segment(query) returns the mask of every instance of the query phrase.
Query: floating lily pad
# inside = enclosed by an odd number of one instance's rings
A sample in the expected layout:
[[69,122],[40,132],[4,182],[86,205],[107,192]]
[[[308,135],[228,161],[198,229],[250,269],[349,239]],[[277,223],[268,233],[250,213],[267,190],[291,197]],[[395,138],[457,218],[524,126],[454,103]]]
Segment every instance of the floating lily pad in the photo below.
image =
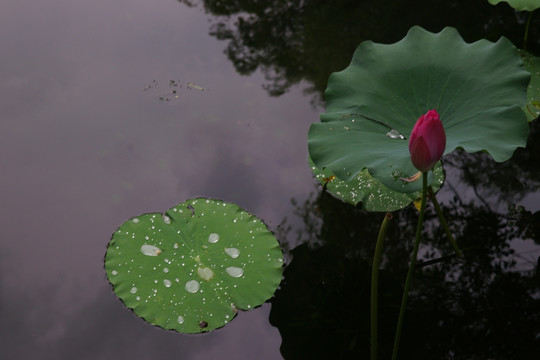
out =
[[525,110],[524,108],[526,114],[529,121],[536,119],[540,116],[540,57],[536,57],[525,51],[520,50],[520,54],[524,63],[526,69],[531,75],[531,81],[530,81],[527,93],[527,104]]
[[[390,212],[401,209],[407,206],[414,200],[421,198],[421,191],[417,191],[413,193],[402,193],[394,191],[384,186],[370,175],[367,169],[362,170],[356,177],[349,181],[344,181],[336,177],[330,170],[317,168],[309,158],[309,162],[316,179],[334,196],[350,204],[355,205],[360,203],[365,210],[372,211]],[[436,178],[432,183],[432,187],[436,192],[444,182],[444,175],[442,166],[439,161],[435,167],[433,173],[429,175]]]
[[490,4],[495,5],[501,2],[506,2],[513,8],[520,11],[526,10],[527,11],[532,11],[536,9],[540,8],[540,0],[488,0]]
[[109,244],[105,258],[105,268],[116,295],[139,316],[154,325],[184,333],[198,333],[212,330],[223,326],[233,319],[239,310],[248,310],[260,305],[272,296],[281,281],[283,258],[278,242],[262,221],[235,205],[217,200],[198,198],[182,203],[168,210],[165,214],[155,213],[145,214],[128,220],[115,231]]
[[440,115],[447,137],[446,154],[459,147],[469,152],[488,151],[496,162],[509,159],[517,147],[525,146],[529,130],[526,117],[521,109],[525,107],[530,76],[525,70],[515,47],[505,37],[494,43],[484,40],[466,44],[454,28],[446,28],[435,35],[415,25],[403,40],[391,45],[376,44],[370,41],[363,42],[354,54],[351,64],[345,70],[331,75],[325,95],[327,102],[327,112],[321,115],[321,122],[311,125],[308,137],[309,153],[317,168],[327,168],[343,181],[350,181],[364,169],[385,186],[398,192],[411,193],[421,189],[421,182],[408,183],[401,180],[417,172],[410,159],[407,140],[417,119],[431,109],[436,109]]

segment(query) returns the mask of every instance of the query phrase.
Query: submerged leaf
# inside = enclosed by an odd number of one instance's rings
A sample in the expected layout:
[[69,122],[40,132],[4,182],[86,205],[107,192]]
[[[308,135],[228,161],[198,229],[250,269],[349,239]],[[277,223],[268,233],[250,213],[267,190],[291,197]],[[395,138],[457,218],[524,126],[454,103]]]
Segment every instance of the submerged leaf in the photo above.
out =
[[105,258],[105,269],[114,291],[127,307],[151,324],[185,333],[206,332],[223,326],[233,319],[239,310],[247,310],[260,305],[272,296],[281,280],[283,259],[279,245],[274,236],[260,220],[236,205],[213,199],[196,198],[182,203],[168,210],[164,215],[157,213],[145,214],[127,221],[115,231],[109,244]]

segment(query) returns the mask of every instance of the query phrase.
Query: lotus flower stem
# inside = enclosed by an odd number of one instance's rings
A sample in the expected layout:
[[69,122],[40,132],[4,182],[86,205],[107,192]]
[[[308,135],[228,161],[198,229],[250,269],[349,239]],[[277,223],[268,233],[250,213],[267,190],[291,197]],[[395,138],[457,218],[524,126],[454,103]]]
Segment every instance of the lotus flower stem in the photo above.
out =
[[416,238],[406,279],[404,289],[397,325],[392,356],[392,360],[396,360],[397,358],[399,344],[403,325],[406,304],[407,302],[409,289],[412,281],[414,271],[415,271],[416,260],[421,239],[421,234],[425,210],[427,193],[427,172],[422,173],[423,189],[420,210],[417,227]]
[[428,189],[433,204],[443,227],[449,240],[451,245],[456,253],[460,258],[464,258],[464,256],[462,252],[459,248],[450,231],[446,220],[438,202],[431,186],[430,185]]
[[377,358],[378,343],[377,326],[378,300],[378,276],[382,253],[384,240],[392,215],[391,213],[386,213],[380,228],[376,244],[373,261],[372,268],[371,293],[371,360],[376,360]]
[[531,22],[532,18],[532,13],[534,12],[530,11],[528,16],[524,37],[523,50],[525,50],[527,49],[528,35]]

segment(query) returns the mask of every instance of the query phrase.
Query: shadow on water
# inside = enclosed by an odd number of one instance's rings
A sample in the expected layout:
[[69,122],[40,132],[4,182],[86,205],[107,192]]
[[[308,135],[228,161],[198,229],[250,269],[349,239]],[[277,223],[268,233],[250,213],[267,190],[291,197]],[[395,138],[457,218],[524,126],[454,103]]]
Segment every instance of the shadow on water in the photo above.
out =
[[[540,246],[540,208],[529,210],[511,203],[504,211],[494,210],[476,197],[456,193],[446,185],[439,195],[444,199],[443,208],[455,237],[466,255],[465,261],[452,257],[452,250],[433,210],[427,212],[421,250],[422,260],[417,269],[409,300],[399,356],[408,359],[533,359],[535,354],[540,354],[540,269],[536,263],[539,254],[537,246],[533,257],[520,249],[519,243],[530,242]],[[323,191],[317,191],[304,204],[297,204],[297,215],[305,220],[305,228],[296,234],[301,245],[291,250],[292,260],[285,271],[284,280],[273,301],[269,321],[279,329],[282,336],[281,353],[286,358],[368,358],[370,337],[369,311],[371,260],[379,227],[383,214],[367,212],[342,202]],[[475,184],[479,194],[499,193],[503,199],[522,199],[525,193],[540,187],[540,178],[532,172],[538,172],[540,135],[540,125],[534,123],[527,149],[520,149],[512,159],[500,166],[481,154],[466,155],[460,153],[450,156],[448,163],[461,168],[474,166],[463,172],[468,187]],[[411,207],[396,213],[386,241],[380,283],[379,327],[380,351],[381,359],[390,356],[403,285],[414,240],[417,211]],[[494,173],[504,181],[491,181]],[[281,237],[292,236],[285,230]]]
[[[258,69],[265,74],[267,82],[264,86],[270,95],[278,96],[288,91],[291,86],[302,82],[306,84],[305,92],[313,95],[314,102],[320,104],[329,74],[346,67],[359,43],[366,40],[382,43],[394,43],[403,38],[411,26],[419,25],[432,32],[438,32],[448,25],[457,28],[464,39],[469,42],[485,39],[496,41],[503,35],[507,37],[518,47],[522,48],[527,12],[516,12],[505,3],[493,6],[486,1],[468,1],[422,0],[412,3],[395,0],[381,2],[376,0],[348,0],[328,1],[322,0],[264,1],[242,0],[178,0],[189,6],[203,5],[204,10],[214,16],[210,30],[211,35],[228,43],[225,52],[239,74],[249,75]],[[532,54],[540,55],[540,16],[538,12],[531,23],[527,48]]]
[[[502,164],[494,163],[488,155],[456,152],[446,158],[447,181],[440,193],[443,208],[457,241],[467,255],[464,262],[453,257],[444,233],[434,212],[428,210],[421,252],[424,263],[419,264],[409,300],[400,351],[401,358],[428,359],[531,359],[531,354],[540,354],[540,281],[536,259],[540,242],[540,208],[528,209],[520,203],[539,190],[540,184],[540,133],[538,122],[533,122],[527,149],[518,150],[512,159]],[[202,2],[178,0],[191,6],[202,5],[205,11],[215,16],[210,31],[216,38],[227,42],[225,52],[239,74],[250,74],[257,70],[263,71],[267,81],[264,86],[270,95],[279,96],[296,84],[302,83],[316,104],[323,105],[322,96],[329,74],[347,66],[357,45],[365,39],[387,44],[400,40],[411,26],[418,25],[435,32],[446,26],[455,26],[468,43],[484,38],[495,42],[503,34],[521,49],[527,14],[515,11],[506,4],[492,6],[486,1],[418,1],[412,6],[404,1],[293,1],[207,0]],[[281,354],[286,358],[367,358],[369,354],[369,297],[371,261],[382,213],[369,213],[345,203],[318,189],[305,203],[292,202],[303,225],[295,234],[285,221],[280,237],[299,245],[290,250],[291,260],[285,271],[284,281],[272,302],[270,321],[282,334]],[[414,239],[417,213],[413,207],[396,213],[386,243],[380,282],[380,354],[383,359],[390,355],[403,284]],[[540,52],[540,20],[537,11],[529,36],[528,50],[537,56]],[[525,242],[535,249],[534,256],[522,254]]]
[[[370,263],[382,215],[347,205],[318,189],[309,197],[313,182],[307,162],[307,127],[318,118],[307,102],[320,106],[329,74],[346,67],[359,43],[368,40],[389,44],[400,40],[413,24],[435,32],[452,25],[470,42],[483,38],[495,41],[503,34],[521,47],[527,15],[515,12],[506,4],[491,6],[486,1],[308,0],[271,1],[251,0],[189,0],[150,2],[67,2],[56,0],[30,7],[23,1],[8,0],[0,13],[5,36],[0,39],[3,51],[1,71],[3,171],[0,183],[4,192],[0,262],[0,359],[202,359],[274,359],[283,356],[289,359],[344,358],[367,354],[369,341],[369,301]],[[452,258],[419,267],[412,289],[401,350],[404,358],[532,358],[526,354],[540,353],[539,280],[535,271],[540,244],[539,127],[534,122],[529,145],[506,164],[494,164],[486,155],[458,153],[445,159],[448,178],[439,195],[455,235],[468,256],[464,263]],[[103,272],[103,256],[112,232],[123,221],[141,212],[154,212],[195,196],[214,196],[243,205],[272,224],[287,216],[278,234],[290,256],[283,284],[270,304],[244,314],[220,330],[199,337],[166,332],[139,319],[116,298]],[[380,289],[380,359],[388,357],[417,216],[415,209],[396,212],[385,247]],[[430,211],[421,254],[424,260],[434,260],[452,252],[434,214]],[[537,10],[532,21],[528,49],[540,56],[540,14]],[[278,96],[292,90],[287,96],[270,99],[264,91],[252,91],[261,77],[239,79],[230,62],[239,74],[262,74],[268,95]],[[307,99],[296,91],[304,87]]]

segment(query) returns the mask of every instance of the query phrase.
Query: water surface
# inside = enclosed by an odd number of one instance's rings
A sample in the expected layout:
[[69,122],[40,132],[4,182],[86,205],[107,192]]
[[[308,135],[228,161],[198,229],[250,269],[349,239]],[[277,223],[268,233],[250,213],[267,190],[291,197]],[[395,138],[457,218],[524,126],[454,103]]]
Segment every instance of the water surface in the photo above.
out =
[[[325,195],[315,186],[307,162],[306,130],[318,117],[328,74],[346,66],[356,45],[366,39],[389,43],[402,39],[410,25],[419,24],[434,32],[446,25],[456,26],[468,42],[484,38],[495,40],[503,33],[519,44],[525,18],[506,6],[472,5],[467,2],[445,2],[445,12],[437,2],[421,3],[406,16],[400,3],[340,1],[332,5],[315,1],[293,2],[281,8],[272,3],[247,6],[241,2],[198,3],[169,1],[96,1],[92,2],[5,0],[0,13],[0,48],[2,52],[0,71],[0,150],[2,202],[0,209],[0,331],[2,359],[87,359],[130,358],[141,359],[199,358],[262,359],[299,358],[304,350],[327,344],[325,349],[363,353],[367,339],[350,315],[364,313],[353,306],[366,300],[363,290],[345,303],[342,290],[357,289],[348,282],[332,282],[326,277],[344,272],[362,284],[360,277],[369,276],[370,245],[382,214],[360,213]],[[114,295],[103,271],[103,257],[112,232],[128,218],[147,212],[158,212],[197,196],[214,197],[236,203],[262,218],[277,234],[285,249],[292,249],[298,261],[285,272],[290,275],[274,303],[241,314],[226,327],[205,335],[189,336],[164,331],[137,318]],[[449,158],[447,181],[440,194],[456,230],[474,229],[463,241],[482,233],[483,228],[459,220],[493,218],[487,229],[515,229],[492,234],[502,242],[477,261],[502,257],[517,261],[518,275],[531,280],[538,254],[538,130],[531,138],[529,148],[502,168],[481,156]],[[395,273],[402,273],[410,249],[405,245],[410,237],[405,224],[414,223],[416,214],[410,209],[401,215],[402,231],[395,227],[387,254],[387,265],[396,262]],[[316,306],[308,292],[287,295],[295,281],[336,295],[330,303]],[[388,280],[387,305],[392,308],[402,280]],[[359,237],[363,240],[341,244],[336,252],[323,252],[326,245]],[[441,265],[437,274],[463,268],[453,262]],[[530,48],[538,54],[539,32],[533,29]],[[313,318],[322,327],[326,344],[313,332]],[[525,328],[532,344],[540,332],[534,326]],[[322,311],[327,307],[351,310],[343,316]],[[458,326],[475,328],[475,322],[460,317]],[[390,310],[386,336],[390,340],[394,316]],[[427,294],[432,287],[426,277],[418,284]],[[355,271],[336,267],[353,260]],[[319,317],[301,316],[315,306]],[[413,311],[425,303],[412,298]],[[486,278],[496,272],[484,263]],[[537,293],[526,306],[536,307]],[[426,259],[440,255],[424,250]],[[498,338],[488,339],[488,347],[496,344]],[[331,334],[339,335],[340,342],[332,342]],[[312,339],[308,344],[295,335]],[[451,309],[442,309],[453,320]],[[450,341],[448,349],[459,348]],[[502,334],[505,338],[522,334]]]

